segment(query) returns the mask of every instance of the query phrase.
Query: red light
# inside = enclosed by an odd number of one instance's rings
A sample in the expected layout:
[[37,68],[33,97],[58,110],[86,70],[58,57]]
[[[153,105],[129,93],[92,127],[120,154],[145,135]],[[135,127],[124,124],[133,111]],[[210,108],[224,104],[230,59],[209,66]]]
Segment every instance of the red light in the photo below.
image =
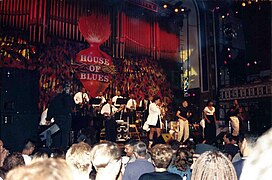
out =
[[226,59],[224,62],[225,66],[227,63]]

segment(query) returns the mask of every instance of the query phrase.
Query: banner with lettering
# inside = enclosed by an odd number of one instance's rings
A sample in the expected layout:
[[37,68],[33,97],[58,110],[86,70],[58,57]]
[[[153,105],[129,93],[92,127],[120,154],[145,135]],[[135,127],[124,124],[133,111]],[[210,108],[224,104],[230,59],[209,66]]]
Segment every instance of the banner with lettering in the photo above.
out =
[[74,65],[75,71],[78,77],[83,85],[89,92],[92,97],[96,97],[100,92],[104,92],[108,86],[115,72],[115,68],[112,61],[111,57],[100,49],[100,45],[108,39],[110,35],[110,25],[108,16],[100,15],[92,15],[88,16],[84,16],[80,17],[78,24],[79,25],[79,29],[83,36],[90,45],[88,49],[85,49],[79,52],[76,57],[76,62]]

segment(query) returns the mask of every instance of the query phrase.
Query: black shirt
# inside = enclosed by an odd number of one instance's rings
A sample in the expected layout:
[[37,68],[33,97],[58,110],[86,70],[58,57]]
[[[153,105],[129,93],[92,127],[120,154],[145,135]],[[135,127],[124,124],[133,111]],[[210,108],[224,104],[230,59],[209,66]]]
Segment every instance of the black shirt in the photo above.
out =
[[179,175],[175,174],[165,171],[164,172],[160,172],[146,173],[140,176],[139,180],[181,180],[181,177]]
[[187,114],[189,111],[188,107],[186,107],[186,108],[182,106],[178,108],[178,111],[181,113],[179,115],[187,119],[188,118]]
[[233,105],[229,112],[229,116],[238,116],[239,112],[239,106],[236,107],[234,106]]

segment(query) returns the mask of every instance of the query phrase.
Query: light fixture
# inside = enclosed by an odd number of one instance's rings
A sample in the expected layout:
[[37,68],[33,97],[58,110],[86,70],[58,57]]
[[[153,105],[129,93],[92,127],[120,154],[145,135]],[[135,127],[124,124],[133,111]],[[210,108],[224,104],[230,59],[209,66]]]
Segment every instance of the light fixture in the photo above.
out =
[[181,12],[184,12],[186,10],[183,8],[181,8]]
[[176,9],[175,7],[174,12],[178,13],[179,9],[177,7]]
[[252,2],[250,1],[248,1],[248,4],[252,4]]
[[229,51],[232,49],[228,48],[226,49]]
[[223,20],[225,17],[224,15],[221,16]]
[[240,12],[237,11],[234,13],[238,14]]
[[167,4],[164,4],[163,7],[165,9],[168,7]]
[[216,6],[216,10],[219,10],[221,8],[218,6]]
[[245,1],[244,3],[243,1],[242,6],[245,7],[246,5]]
[[257,61],[254,61],[255,66],[257,63]]

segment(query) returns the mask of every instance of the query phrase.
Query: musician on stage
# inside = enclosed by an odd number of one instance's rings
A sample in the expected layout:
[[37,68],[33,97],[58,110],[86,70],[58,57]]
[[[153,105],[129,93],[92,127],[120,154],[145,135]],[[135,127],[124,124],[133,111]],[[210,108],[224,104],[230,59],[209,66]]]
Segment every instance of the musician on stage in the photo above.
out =
[[50,103],[48,109],[46,120],[47,121],[48,121],[47,125],[51,123],[51,119],[54,118],[55,122],[59,127],[61,132],[57,132],[55,136],[53,138],[53,147],[62,148],[62,150],[66,150],[68,146],[69,142],[69,135],[71,128],[72,118],[71,114],[73,109],[74,109],[74,102],[72,97],[70,96],[69,91],[69,87],[66,87],[65,90],[62,90],[62,87],[59,87],[59,92]]
[[123,96],[121,96],[121,91],[118,90],[116,94],[112,99],[113,105],[118,108],[121,107],[119,106],[121,105],[116,103],[118,98],[123,98]]
[[89,102],[89,97],[85,88],[83,87],[82,87],[80,92],[77,92],[74,96],[74,100],[76,105],[77,103],[77,110],[81,116],[85,116],[87,113]]
[[239,135],[239,131],[240,127],[239,120],[238,115],[239,117],[239,111],[240,107],[238,102],[236,99],[233,101],[233,105],[230,110],[229,113],[231,124],[233,130],[232,134],[233,136],[237,136]]
[[128,118],[129,118],[129,122],[130,124],[134,124],[136,120],[136,109],[137,105],[134,94],[132,92],[130,95],[130,99],[128,101],[126,106],[127,110]]
[[152,148],[151,147],[153,143],[153,140],[154,132],[156,132],[158,138],[161,134],[162,126],[163,126],[161,116],[161,98],[157,96],[153,98],[153,103],[150,104],[149,109],[149,114],[146,123],[149,127],[150,128],[149,139],[149,144],[148,148]]
[[188,103],[185,99],[182,103],[182,106],[180,107],[179,108],[176,114],[176,115],[178,119],[179,128],[178,137],[178,141],[181,142],[185,142],[189,137],[189,125],[188,118],[192,115],[189,111],[188,107]]
[[118,110],[112,103],[112,98],[108,99],[106,104],[102,107],[101,112],[101,113],[104,117],[105,125],[106,136],[106,140],[114,142],[116,141],[116,132],[117,124],[115,120],[114,115],[115,113],[121,111],[123,107],[121,106]]
[[214,141],[216,137],[216,124],[217,120],[216,118],[215,109],[211,100],[210,99],[207,103],[207,106],[204,108],[203,113],[205,121],[204,135],[206,140],[207,144],[212,144]]
[[101,99],[100,104],[98,105],[103,106],[104,103],[106,103],[106,100],[104,96],[103,97],[103,92],[100,92],[98,96],[96,96],[97,99]]

